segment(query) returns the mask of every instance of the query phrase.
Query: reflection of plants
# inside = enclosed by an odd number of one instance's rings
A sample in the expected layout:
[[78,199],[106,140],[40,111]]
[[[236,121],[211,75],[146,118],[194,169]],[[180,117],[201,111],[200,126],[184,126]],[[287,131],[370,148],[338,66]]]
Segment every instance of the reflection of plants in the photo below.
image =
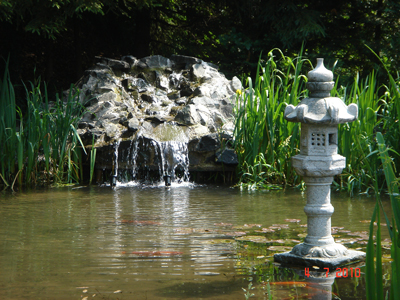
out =
[[251,281],[248,285],[247,289],[243,288],[242,288],[245,293],[244,296],[245,294],[245,299],[247,300],[254,296],[255,294],[250,291],[255,289],[256,288],[252,286],[252,282]]

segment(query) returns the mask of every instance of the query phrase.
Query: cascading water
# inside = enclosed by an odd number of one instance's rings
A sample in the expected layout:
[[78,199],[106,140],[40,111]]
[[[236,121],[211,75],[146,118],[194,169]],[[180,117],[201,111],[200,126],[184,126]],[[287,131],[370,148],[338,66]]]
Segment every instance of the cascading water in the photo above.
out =
[[[151,131],[141,130],[136,134],[136,138],[131,141],[128,148],[123,152],[120,153],[120,158],[124,165],[124,169],[129,171],[130,174],[123,179],[122,171],[120,172],[118,181],[128,181],[132,183],[143,182],[149,183],[162,182],[168,178],[170,181],[178,183],[189,181],[188,139],[185,133],[174,124],[167,124],[165,123],[158,126]],[[118,149],[121,143],[117,142],[114,145],[114,160],[113,164],[114,168],[113,174],[118,175]],[[168,185],[166,180],[165,185]]]
[[166,142],[159,142],[158,145],[160,149],[162,172],[162,176],[170,176],[173,181],[176,177],[180,181],[189,181],[189,171],[188,169],[189,165],[188,150],[187,143],[175,141],[168,141]]
[[114,146],[113,161],[112,179],[111,185],[115,186],[117,182],[118,172],[118,154],[120,143],[120,139],[119,139],[114,143],[113,148]]

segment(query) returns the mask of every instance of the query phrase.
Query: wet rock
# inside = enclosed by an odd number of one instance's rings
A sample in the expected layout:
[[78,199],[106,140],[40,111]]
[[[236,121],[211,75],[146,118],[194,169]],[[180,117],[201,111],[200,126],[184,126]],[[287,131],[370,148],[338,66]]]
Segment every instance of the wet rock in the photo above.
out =
[[174,119],[177,122],[183,125],[194,125],[200,122],[200,118],[197,112],[196,107],[195,105],[186,105],[180,110],[179,110]]
[[140,126],[140,122],[139,121],[136,117],[132,117],[132,118],[128,120],[128,124],[127,125],[129,126],[127,126],[130,131],[137,132],[135,131],[139,130]]
[[121,59],[121,61],[123,61],[128,63],[130,67],[134,66],[137,61],[137,58],[133,56],[129,55],[127,56],[123,56]]
[[197,151],[206,152],[213,151],[217,150],[221,146],[219,138],[217,133],[212,133],[214,134],[209,134],[202,137],[201,138],[198,143],[197,146]]
[[[220,150],[222,140],[227,141],[232,135],[234,126],[233,111],[237,90],[243,89],[240,80],[235,77],[231,80],[226,79],[224,75],[218,71],[218,66],[203,61],[197,58],[173,54],[169,59],[158,55],[138,59],[132,56],[125,56],[120,60],[98,57],[95,65],[84,73],[77,86],[80,90],[80,101],[85,104],[87,110],[78,126],[85,145],[91,145],[93,136],[97,142],[99,166],[106,168],[112,168],[111,152],[115,151],[115,145],[120,145],[122,153],[140,153],[137,157],[151,164],[161,161],[158,144],[161,140],[165,142],[173,136],[175,142],[183,142],[187,145],[190,164],[189,170],[205,170],[209,171],[220,168],[221,164],[234,165],[235,161],[233,150]],[[122,154],[119,166],[126,164]],[[157,171],[159,166],[146,166]],[[136,150],[127,149],[134,146],[140,147]],[[136,166],[145,167],[139,161]]]
[[230,165],[237,165],[238,163],[238,159],[237,155],[233,149],[226,149],[228,148],[221,150],[216,153],[216,162]]
[[141,94],[141,98],[142,100],[150,103],[154,103],[156,102],[156,98],[155,95],[147,93],[143,93],[145,94]]
[[199,64],[203,61],[202,60],[198,58],[180,55],[172,55],[170,59],[174,62],[176,68],[181,69],[189,69],[191,65],[198,64]]
[[200,96],[202,97],[193,97],[189,102],[189,104],[200,105],[202,105],[208,107],[215,108],[218,103],[214,101],[214,100],[210,98],[205,96]]
[[232,92],[236,93],[237,91],[242,89],[242,85],[240,80],[235,76],[236,77],[233,77],[230,84],[230,89],[231,87]]
[[148,68],[151,69],[163,69],[170,68],[172,67],[172,63],[170,59],[164,57],[159,55],[154,55],[156,56],[151,56],[140,59],[141,62],[145,63]]
[[96,58],[100,64],[106,65],[115,70],[125,70],[130,68],[130,66],[128,62],[107,58],[97,56]]
[[181,97],[180,95],[180,91],[173,91],[175,92],[171,92],[167,95],[170,100],[176,100],[180,98]]

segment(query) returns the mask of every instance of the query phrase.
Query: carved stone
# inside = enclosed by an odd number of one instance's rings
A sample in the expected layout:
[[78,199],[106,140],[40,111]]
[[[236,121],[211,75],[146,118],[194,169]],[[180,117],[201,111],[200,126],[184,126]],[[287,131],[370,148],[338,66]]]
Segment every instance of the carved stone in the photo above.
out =
[[364,260],[365,253],[358,251],[349,250],[341,244],[336,244],[331,234],[331,217],[334,211],[330,201],[330,190],[334,175],[340,174],[345,167],[346,158],[338,154],[338,124],[355,121],[358,115],[358,108],[356,104],[345,105],[341,99],[330,96],[330,90],[334,87],[333,73],[325,68],[323,64],[323,59],[319,58],[315,69],[309,72],[307,86],[310,91],[310,98],[303,99],[298,106],[288,105],[285,110],[285,117],[289,122],[302,122],[301,129],[300,154],[292,157],[292,165],[297,174],[301,175],[307,187],[307,203],[304,209],[307,216],[307,222],[308,234],[303,243],[295,246],[290,252],[278,254],[274,256],[275,261],[288,264],[295,264],[309,266],[316,265],[320,267],[331,267],[355,261]]

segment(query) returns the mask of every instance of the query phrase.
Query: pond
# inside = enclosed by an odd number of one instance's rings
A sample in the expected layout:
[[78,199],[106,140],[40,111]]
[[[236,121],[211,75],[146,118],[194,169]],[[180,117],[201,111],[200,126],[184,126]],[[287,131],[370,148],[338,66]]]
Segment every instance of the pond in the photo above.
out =
[[[270,281],[271,299],[315,299],[315,286],[307,282],[302,269],[287,269],[273,263],[273,254],[279,251],[286,251],[303,239],[306,232],[306,219],[303,209],[307,201],[299,190],[243,192],[237,189],[220,186],[204,186],[186,183],[168,188],[161,186],[120,185],[113,189],[109,187],[80,187],[58,188],[12,194],[0,193],[0,299],[199,299],[246,299],[243,288],[255,294],[251,299],[268,299],[266,282]],[[375,202],[374,198],[362,197],[350,198],[346,195],[332,193],[332,203],[335,208],[332,223],[335,239],[349,247],[365,251],[369,224]],[[332,290],[333,299],[365,299],[365,268],[362,264],[357,266],[360,277],[336,278]],[[387,238],[386,228],[383,227],[384,238]],[[383,202],[389,212],[389,202]],[[255,289],[248,289],[250,281]],[[390,266],[385,262],[386,273]]]

